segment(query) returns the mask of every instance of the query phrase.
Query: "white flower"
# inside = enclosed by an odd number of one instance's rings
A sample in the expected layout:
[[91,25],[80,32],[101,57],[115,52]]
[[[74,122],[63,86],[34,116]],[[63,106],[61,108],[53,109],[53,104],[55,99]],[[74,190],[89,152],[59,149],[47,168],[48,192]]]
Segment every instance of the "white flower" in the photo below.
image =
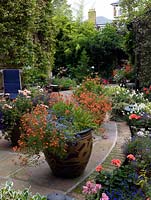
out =
[[8,109],[12,109],[13,107],[7,104],[4,104],[3,109],[8,108]]
[[48,108],[48,106],[43,104],[40,104],[40,106],[47,108]]
[[143,135],[145,135],[143,131],[138,131],[137,134],[138,136],[143,137],[145,136]]
[[31,93],[32,92],[26,89],[24,89],[24,93],[26,93],[26,95],[30,95]]
[[44,91],[41,87],[41,89],[39,89],[39,92],[43,92]]

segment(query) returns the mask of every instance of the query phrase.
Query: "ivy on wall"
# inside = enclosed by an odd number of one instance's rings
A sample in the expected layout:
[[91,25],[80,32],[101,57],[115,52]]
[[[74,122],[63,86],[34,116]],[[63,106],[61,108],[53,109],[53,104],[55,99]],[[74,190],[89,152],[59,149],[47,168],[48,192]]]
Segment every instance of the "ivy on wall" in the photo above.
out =
[[133,47],[135,57],[135,59],[133,55],[133,60],[135,60],[135,64],[136,78],[137,78],[139,83],[139,87],[147,86],[151,85],[151,8],[150,10],[146,12],[141,16],[132,22],[132,28],[131,32],[134,34]]
[[31,80],[37,82],[41,79],[45,80],[48,76],[51,69],[53,65],[54,59],[55,47],[54,49],[55,37],[55,26],[52,21],[53,11],[53,5],[51,0],[47,1],[41,0],[0,0],[0,14],[1,18],[0,23],[0,68],[22,68],[25,76],[24,77],[25,82],[29,82]]

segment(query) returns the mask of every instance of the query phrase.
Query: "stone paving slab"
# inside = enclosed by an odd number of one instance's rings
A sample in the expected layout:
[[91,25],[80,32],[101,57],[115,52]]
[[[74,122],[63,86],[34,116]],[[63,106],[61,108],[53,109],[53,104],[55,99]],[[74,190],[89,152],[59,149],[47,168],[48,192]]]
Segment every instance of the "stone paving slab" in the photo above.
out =
[[[15,164],[14,160],[18,159],[17,158],[17,157],[16,153],[12,154],[14,153],[9,153],[9,151],[7,156],[6,154],[3,158],[1,155],[1,150],[0,153],[0,158],[1,156],[0,165],[0,176],[2,177],[6,177],[4,178],[10,177],[10,175],[14,173],[19,169],[21,168],[20,166]],[[4,156],[4,153],[3,154]]]
[[117,138],[117,130],[116,123],[114,122],[108,122],[104,124],[106,132],[105,133],[108,137],[108,139],[102,139],[101,137],[97,136],[94,140],[93,147],[90,159],[86,168],[84,172],[80,177],[72,179],[68,179],[56,178],[56,177],[52,175],[51,171],[47,163],[44,161],[40,166],[36,167],[29,166],[27,167],[20,167],[19,165],[15,165],[13,161],[11,160],[13,159],[17,156],[16,153],[12,153],[12,151],[9,145],[3,141],[0,140],[0,157],[3,161],[4,162],[0,162],[0,183],[4,181],[5,179],[12,180],[13,180],[15,188],[22,188],[31,186],[31,191],[34,193],[38,192],[43,195],[47,195],[47,194],[52,192],[53,191],[60,191],[64,193],[67,193],[71,191],[85,179],[90,175],[97,165],[102,163],[104,161],[115,145]]

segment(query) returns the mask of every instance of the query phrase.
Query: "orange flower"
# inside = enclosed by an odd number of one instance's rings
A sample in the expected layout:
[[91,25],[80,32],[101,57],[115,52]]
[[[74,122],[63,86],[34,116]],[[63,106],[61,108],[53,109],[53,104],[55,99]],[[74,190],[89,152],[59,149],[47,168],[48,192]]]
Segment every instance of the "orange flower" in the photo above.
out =
[[13,149],[14,152],[16,152],[18,148],[17,146],[14,146]]
[[128,156],[127,154],[127,158],[130,160],[136,160],[135,156],[133,154],[129,154]]
[[98,165],[95,170],[97,171],[95,172],[101,172],[103,169],[102,165]]
[[127,73],[131,71],[131,66],[130,65],[126,65],[125,68],[125,70]]
[[66,110],[65,113],[67,116],[70,112],[70,110]]
[[114,72],[111,74],[113,74],[113,78],[117,73],[117,70],[116,69],[112,71]]

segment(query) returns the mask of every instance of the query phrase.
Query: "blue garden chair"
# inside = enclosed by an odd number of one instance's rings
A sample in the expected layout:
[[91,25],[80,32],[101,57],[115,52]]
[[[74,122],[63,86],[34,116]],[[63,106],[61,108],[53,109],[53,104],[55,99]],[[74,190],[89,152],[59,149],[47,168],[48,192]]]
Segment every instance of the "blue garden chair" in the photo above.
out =
[[21,82],[20,70],[18,69],[5,69],[1,70],[3,77],[3,87],[4,95],[7,95],[8,93],[9,98],[13,100],[14,99],[16,98],[18,94],[18,90],[21,90],[22,89]]

